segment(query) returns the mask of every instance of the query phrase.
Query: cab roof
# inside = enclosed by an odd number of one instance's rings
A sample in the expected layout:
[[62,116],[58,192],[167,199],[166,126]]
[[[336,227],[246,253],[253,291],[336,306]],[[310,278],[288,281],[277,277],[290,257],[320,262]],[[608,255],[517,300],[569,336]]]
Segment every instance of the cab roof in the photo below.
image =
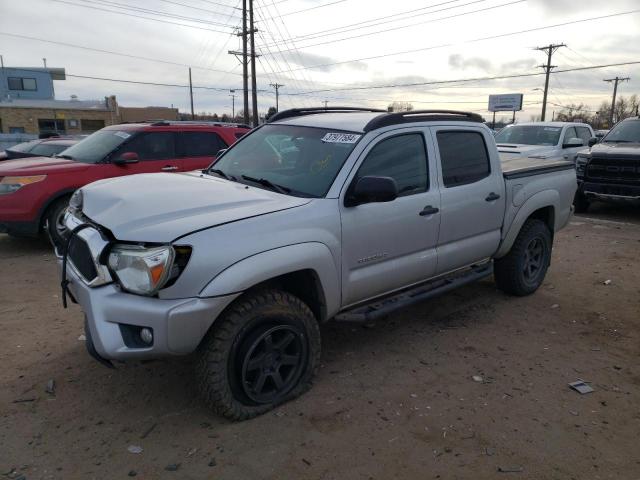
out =
[[465,121],[479,123],[483,121],[481,116],[474,113],[449,110],[422,110],[403,112],[388,112],[384,110],[350,107],[333,107],[331,108],[319,108],[291,109],[276,113],[269,119],[269,123],[314,127],[365,133],[369,131],[391,125],[409,123],[433,121]]

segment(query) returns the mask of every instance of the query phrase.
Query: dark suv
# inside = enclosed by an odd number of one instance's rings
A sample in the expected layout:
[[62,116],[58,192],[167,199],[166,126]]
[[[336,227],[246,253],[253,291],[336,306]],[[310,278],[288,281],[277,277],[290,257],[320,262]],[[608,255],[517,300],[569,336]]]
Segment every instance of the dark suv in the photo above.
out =
[[186,122],[156,122],[148,123],[114,125],[101,129],[53,158],[37,157],[3,161],[0,165],[0,233],[8,233],[15,236],[38,235],[48,223],[48,232],[55,244],[62,242],[65,232],[62,219],[72,193],[77,189],[94,181],[134,174],[160,172],[181,172],[202,169],[212,163],[220,150],[225,149],[248,131],[249,127],[233,124]]
[[640,117],[632,117],[619,122],[599,143],[595,143],[594,139],[590,140],[591,149],[579,152],[576,158],[576,167],[579,186],[574,203],[577,212],[586,211],[592,201],[640,201]]

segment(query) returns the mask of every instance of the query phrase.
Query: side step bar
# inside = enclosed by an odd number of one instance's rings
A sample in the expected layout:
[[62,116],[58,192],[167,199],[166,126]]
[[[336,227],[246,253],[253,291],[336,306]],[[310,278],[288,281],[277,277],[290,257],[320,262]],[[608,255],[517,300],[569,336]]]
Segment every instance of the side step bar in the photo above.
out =
[[358,306],[338,314],[334,319],[338,321],[357,322],[365,322],[372,321],[395,311],[445,293],[466,284],[485,278],[493,273],[493,262],[478,266],[474,266],[469,269],[443,277],[399,293],[368,304]]

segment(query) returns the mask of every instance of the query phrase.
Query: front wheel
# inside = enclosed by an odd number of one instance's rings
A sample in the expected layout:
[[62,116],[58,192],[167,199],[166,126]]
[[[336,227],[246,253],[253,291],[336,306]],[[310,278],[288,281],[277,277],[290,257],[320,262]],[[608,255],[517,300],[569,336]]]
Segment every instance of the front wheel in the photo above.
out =
[[590,205],[590,202],[586,196],[581,191],[576,192],[573,204],[574,204],[574,208],[576,213],[586,213]]
[[67,229],[64,223],[64,218],[69,202],[69,197],[65,197],[57,200],[49,207],[45,216],[46,224],[46,232],[54,245],[59,248],[60,248],[64,245]]
[[509,294],[519,296],[529,295],[537,290],[543,281],[550,263],[552,242],[551,233],[545,223],[536,219],[530,219],[525,222],[508,254],[500,259],[495,260],[494,267],[494,275],[497,287]]
[[266,290],[247,295],[230,307],[215,323],[203,341],[198,352],[197,373],[199,389],[207,405],[221,415],[233,420],[245,420],[269,411],[278,405],[300,395],[309,389],[320,359],[320,335],[317,321],[308,306],[298,298],[286,292],[277,290]]

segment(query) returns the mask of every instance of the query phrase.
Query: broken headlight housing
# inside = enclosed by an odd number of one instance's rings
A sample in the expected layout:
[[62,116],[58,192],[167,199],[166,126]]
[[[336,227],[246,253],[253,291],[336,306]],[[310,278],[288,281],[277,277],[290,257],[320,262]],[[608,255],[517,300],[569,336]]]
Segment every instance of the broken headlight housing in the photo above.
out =
[[119,282],[122,289],[135,294],[151,296],[157,293],[167,282],[170,278],[175,257],[175,252],[172,246],[147,247],[136,245],[117,244],[111,249],[108,259],[108,266]]

